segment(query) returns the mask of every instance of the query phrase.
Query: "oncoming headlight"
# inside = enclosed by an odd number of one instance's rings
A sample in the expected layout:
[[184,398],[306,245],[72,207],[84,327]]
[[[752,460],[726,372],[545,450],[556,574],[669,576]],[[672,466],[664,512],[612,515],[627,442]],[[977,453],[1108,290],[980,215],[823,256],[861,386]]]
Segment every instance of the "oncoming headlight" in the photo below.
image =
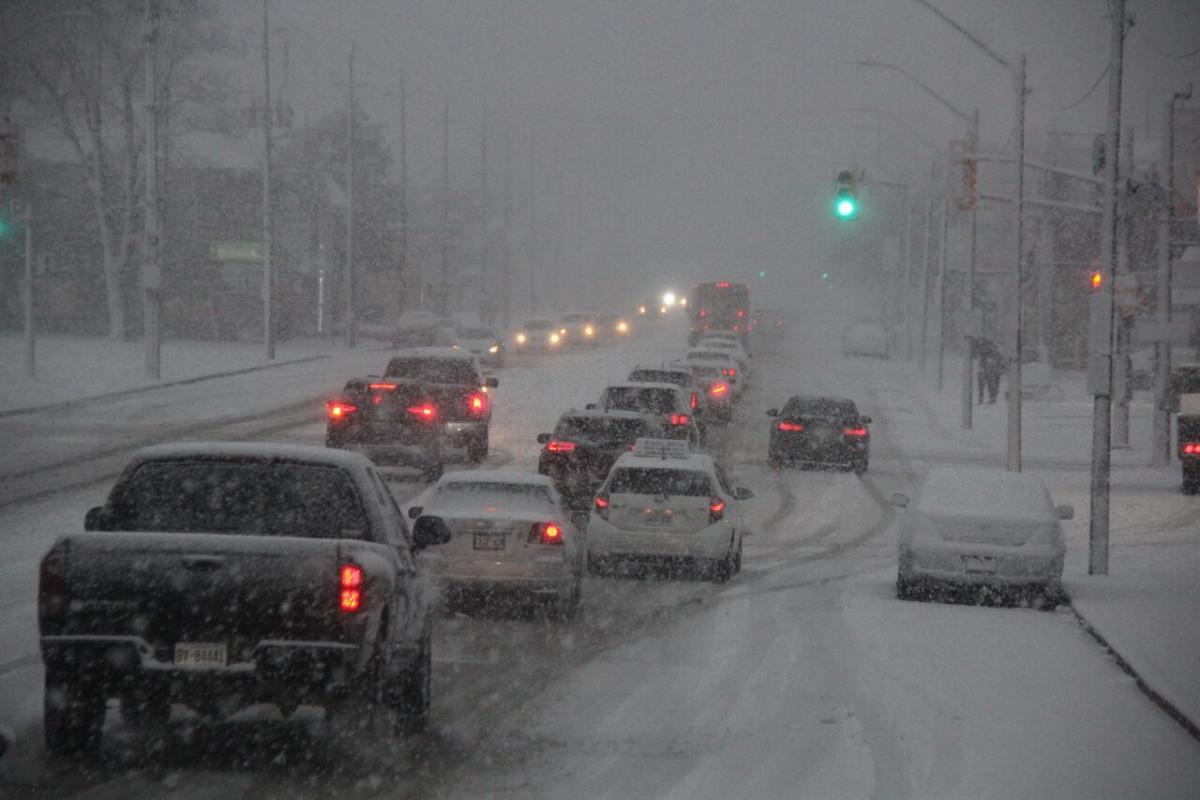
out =
[[516,335],[516,340],[518,344],[523,344],[527,342],[527,335],[523,332],[521,332]]
[[549,342],[553,345],[557,345],[561,341],[561,337],[559,333],[552,333],[549,337]]
[[[500,348],[499,344],[493,344],[487,351],[491,354],[496,354],[499,352]],[[518,337],[518,341],[523,341],[523,334]]]

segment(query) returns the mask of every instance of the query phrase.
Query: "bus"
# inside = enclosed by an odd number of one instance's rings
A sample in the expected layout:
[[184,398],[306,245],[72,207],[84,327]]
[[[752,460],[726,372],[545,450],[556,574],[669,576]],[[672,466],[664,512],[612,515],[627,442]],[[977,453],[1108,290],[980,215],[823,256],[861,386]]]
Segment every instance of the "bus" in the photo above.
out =
[[690,321],[688,342],[691,347],[703,333],[714,331],[730,331],[738,334],[747,346],[751,320],[749,291],[746,284],[724,280],[696,285],[691,291],[688,306]]

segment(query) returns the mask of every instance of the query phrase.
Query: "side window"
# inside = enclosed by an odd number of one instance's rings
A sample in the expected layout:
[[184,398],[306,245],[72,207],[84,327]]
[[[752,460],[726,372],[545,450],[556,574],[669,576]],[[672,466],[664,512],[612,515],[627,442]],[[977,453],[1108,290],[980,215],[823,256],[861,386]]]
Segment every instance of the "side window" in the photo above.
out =
[[733,495],[733,488],[725,472],[722,467],[718,465],[714,465],[715,473],[719,484],[723,492],[724,492],[728,495]]
[[394,546],[409,546],[408,533],[406,520],[394,497],[381,477],[373,470],[369,470],[372,482],[376,489],[385,519],[389,526],[389,535],[399,536],[399,541],[388,542]]

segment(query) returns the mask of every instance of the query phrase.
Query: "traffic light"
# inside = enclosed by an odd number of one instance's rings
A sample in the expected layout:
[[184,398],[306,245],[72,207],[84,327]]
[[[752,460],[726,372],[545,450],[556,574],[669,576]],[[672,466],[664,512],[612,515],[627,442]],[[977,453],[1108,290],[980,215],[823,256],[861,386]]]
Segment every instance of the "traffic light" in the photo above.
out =
[[840,170],[837,176],[836,183],[836,190],[834,209],[836,216],[840,219],[852,219],[857,216],[859,203],[858,204],[857,178],[852,170]]
[[1089,282],[1090,288],[1093,293],[1098,292],[1102,289],[1104,280],[1103,272],[1099,270],[1095,270],[1089,274]]
[[5,212],[0,211],[0,240],[7,239],[12,230],[12,227]]

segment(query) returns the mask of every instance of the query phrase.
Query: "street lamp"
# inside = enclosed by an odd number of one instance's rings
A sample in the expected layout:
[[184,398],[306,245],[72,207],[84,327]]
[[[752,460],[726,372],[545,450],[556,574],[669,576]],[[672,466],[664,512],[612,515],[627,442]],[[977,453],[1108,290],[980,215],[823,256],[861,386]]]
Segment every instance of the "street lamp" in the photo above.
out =
[[1016,95],[1015,109],[1016,157],[1016,195],[1014,199],[1015,226],[1014,247],[1014,308],[1013,355],[1009,365],[1008,381],[1007,468],[1011,471],[1021,472],[1021,338],[1022,318],[1021,295],[1022,254],[1024,247],[1024,229],[1025,108],[1027,95],[1026,59],[1023,54],[1016,65],[998,54],[971,32],[926,0],[912,0],[935,14],[1013,76]]

